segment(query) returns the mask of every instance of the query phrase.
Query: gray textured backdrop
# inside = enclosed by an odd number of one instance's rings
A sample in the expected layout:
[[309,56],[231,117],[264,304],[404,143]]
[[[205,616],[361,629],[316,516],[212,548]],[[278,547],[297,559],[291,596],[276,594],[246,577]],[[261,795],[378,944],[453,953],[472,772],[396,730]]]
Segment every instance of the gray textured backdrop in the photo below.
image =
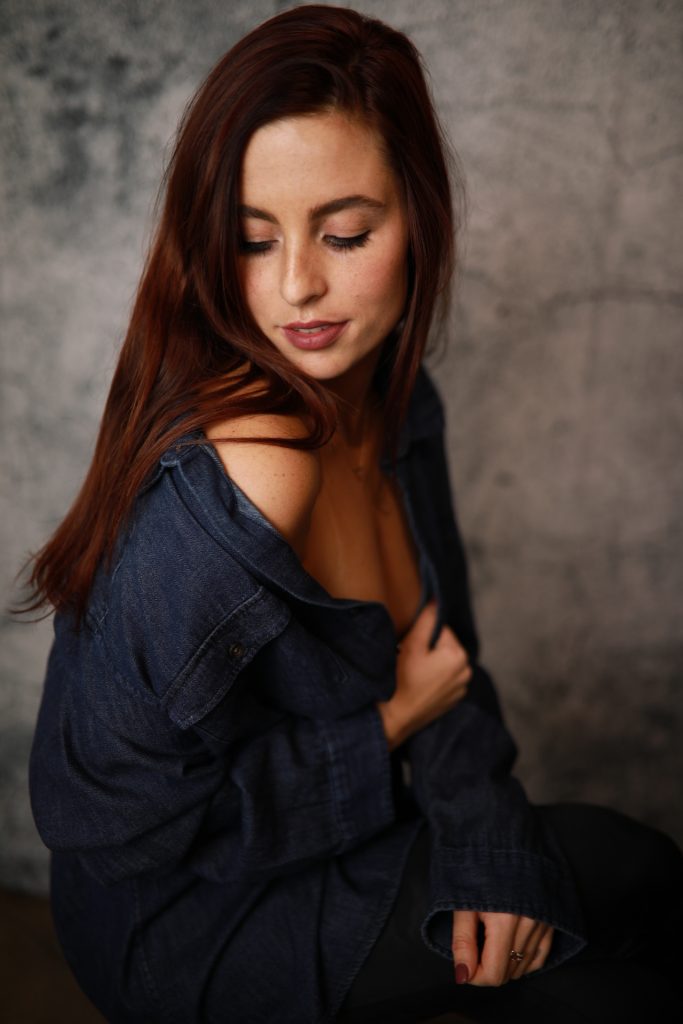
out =
[[[447,353],[435,367],[450,412],[450,449],[459,510],[469,548],[485,659],[497,677],[509,719],[523,751],[519,771],[534,799],[585,799],[610,803],[683,836],[681,815],[683,630],[682,500],[683,496],[682,308],[683,6],[679,0],[421,0],[354,4],[410,33],[426,58],[441,111],[467,171],[471,201],[467,251]],[[283,5],[275,2],[2,0],[0,7],[3,167],[3,273],[1,571],[5,598],[24,551],[39,544],[61,517],[83,474],[148,236],[152,203],[173,129],[186,100],[216,58],[242,33]],[[26,761],[51,629],[5,621],[1,631],[0,880],[28,888],[45,888],[46,858],[31,823],[26,792]]]

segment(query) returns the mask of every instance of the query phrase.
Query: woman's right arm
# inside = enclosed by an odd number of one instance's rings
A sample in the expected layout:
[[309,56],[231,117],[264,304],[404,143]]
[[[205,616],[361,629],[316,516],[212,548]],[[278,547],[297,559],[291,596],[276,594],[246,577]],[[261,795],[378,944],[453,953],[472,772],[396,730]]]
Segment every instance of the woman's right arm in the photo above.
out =
[[[341,717],[296,713],[296,677],[332,680],[338,667],[332,652],[305,645],[288,606],[221,548],[178,497],[186,456],[192,473],[192,450],[184,449],[177,472],[171,469],[145,498],[146,510],[133,529],[121,565],[116,568],[106,590],[106,606],[78,633],[60,615],[31,760],[31,795],[37,826],[48,848],[76,852],[99,881],[107,882],[180,865],[216,882],[251,874],[267,878],[352,848],[393,821],[391,771],[381,719],[373,704]],[[274,446],[225,442],[231,476],[295,546],[317,486],[315,454]],[[262,692],[271,685],[292,686],[292,700],[272,701]]]
[[[389,760],[379,714],[370,706],[341,718],[317,719],[286,713],[260,702],[256,694],[266,666],[272,666],[288,623],[262,587],[245,599],[197,646],[183,690],[174,686],[159,700],[136,680],[123,678],[97,637],[85,630],[76,639],[62,619],[51,659],[31,757],[30,782],[32,805],[38,830],[49,849],[77,853],[92,875],[105,884],[153,871],[182,869],[218,883],[245,877],[269,878],[351,849],[393,821],[394,811]],[[247,665],[234,674],[230,649],[241,643]],[[212,710],[204,714],[203,704],[219,686],[228,690]],[[296,637],[287,642],[289,659],[296,658]],[[305,651],[300,660],[305,672]]]

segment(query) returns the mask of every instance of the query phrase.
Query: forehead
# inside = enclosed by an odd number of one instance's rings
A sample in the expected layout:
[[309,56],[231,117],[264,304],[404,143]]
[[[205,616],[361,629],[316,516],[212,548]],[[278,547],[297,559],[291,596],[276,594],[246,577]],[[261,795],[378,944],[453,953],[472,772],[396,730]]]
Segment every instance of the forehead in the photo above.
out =
[[241,201],[247,205],[263,206],[268,198],[271,203],[305,202],[310,207],[341,195],[366,194],[387,202],[397,191],[397,181],[386,157],[382,138],[378,132],[364,121],[336,111],[292,117],[272,122],[258,129],[251,138],[244,154],[241,178]]

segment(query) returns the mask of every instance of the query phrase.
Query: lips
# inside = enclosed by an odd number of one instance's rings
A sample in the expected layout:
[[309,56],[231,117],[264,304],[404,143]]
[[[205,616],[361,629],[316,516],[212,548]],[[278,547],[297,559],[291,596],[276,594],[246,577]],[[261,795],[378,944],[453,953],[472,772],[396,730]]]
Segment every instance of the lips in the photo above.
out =
[[334,343],[346,327],[348,321],[334,322],[319,320],[313,320],[305,322],[293,322],[280,327],[286,339],[295,347],[301,350],[317,350],[327,348]]

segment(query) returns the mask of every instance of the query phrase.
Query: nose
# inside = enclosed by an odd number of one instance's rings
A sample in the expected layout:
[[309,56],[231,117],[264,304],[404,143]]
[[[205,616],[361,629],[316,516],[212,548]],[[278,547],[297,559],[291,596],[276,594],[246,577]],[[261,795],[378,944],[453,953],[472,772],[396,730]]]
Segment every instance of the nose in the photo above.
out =
[[319,253],[313,252],[307,244],[294,244],[287,247],[284,255],[280,286],[281,295],[289,305],[299,308],[324,295],[327,289],[324,271]]

